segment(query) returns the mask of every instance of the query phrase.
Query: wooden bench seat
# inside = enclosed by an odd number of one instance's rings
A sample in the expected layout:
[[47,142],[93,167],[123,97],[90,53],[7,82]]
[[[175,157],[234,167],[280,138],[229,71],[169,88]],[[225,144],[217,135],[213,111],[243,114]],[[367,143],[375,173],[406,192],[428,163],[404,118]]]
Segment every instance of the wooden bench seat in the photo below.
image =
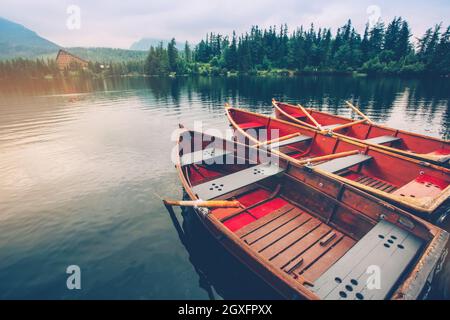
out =
[[277,149],[284,146],[290,145],[296,143],[304,142],[312,140],[312,137],[304,135],[300,135],[292,138],[280,141],[275,142],[268,145],[269,148],[273,149]]
[[374,144],[383,144],[395,142],[401,140],[401,138],[392,136],[384,135],[386,136],[381,136],[368,139],[362,141],[369,143]]
[[[412,234],[388,222],[381,220],[340,259],[314,282],[312,289],[320,298],[333,300],[340,299],[376,300],[388,298],[400,277],[414,259],[423,245],[423,241]],[[377,284],[374,277],[380,275],[380,287],[367,286]],[[375,274],[378,269],[379,273]]]
[[355,241],[306,212],[295,206],[288,204],[259,219],[248,224],[235,232],[251,249],[257,252],[273,266],[282,270],[298,281],[302,278],[312,281],[316,279],[347,251],[354,245]]
[[285,170],[273,164],[260,164],[219,178],[197,185],[192,188],[195,193],[203,200],[208,200],[216,198],[241,188],[252,184],[261,180],[277,174]]
[[396,186],[386,181],[373,177],[368,176],[361,173],[357,173],[352,171],[350,171],[345,174],[342,176],[350,180],[354,181],[372,188],[374,188],[384,192],[390,193],[396,190],[397,188]]
[[325,171],[332,173],[337,173],[341,171],[362,163],[369,161],[372,157],[367,155],[361,154],[352,155],[335,159],[322,163],[313,166],[313,168],[318,168]]
[[223,160],[223,157],[229,154],[233,153],[222,149],[212,148],[207,148],[205,149],[190,153],[184,154],[181,158],[181,165],[183,166],[191,164],[199,164],[203,162],[209,164],[216,163],[224,163],[223,161],[219,162],[219,160]]

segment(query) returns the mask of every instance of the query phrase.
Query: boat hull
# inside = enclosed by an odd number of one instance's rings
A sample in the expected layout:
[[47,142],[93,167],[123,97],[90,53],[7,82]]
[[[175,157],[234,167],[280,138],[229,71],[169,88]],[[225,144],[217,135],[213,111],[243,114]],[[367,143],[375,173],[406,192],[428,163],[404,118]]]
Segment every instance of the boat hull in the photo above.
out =
[[[444,231],[425,222],[413,217],[409,214],[397,208],[390,206],[376,198],[328,177],[321,177],[314,173],[306,171],[302,168],[280,159],[280,166],[288,171],[288,176],[292,183],[308,191],[312,196],[307,198],[310,204],[320,205],[315,210],[321,208],[319,199],[326,199],[331,203],[340,204],[352,211],[349,207],[363,209],[366,218],[359,220],[352,216],[339,211],[334,215],[342,216],[349,225],[349,232],[354,233],[354,237],[360,238],[358,229],[361,222],[368,219],[365,224],[369,221],[385,220],[396,224],[403,219],[405,224],[408,220],[414,225],[412,229],[415,235],[427,240],[427,246],[411,267],[404,271],[402,283],[391,295],[391,299],[416,299],[423,296],[427,283],[438,269],[439,262],[444,252],[445,245],[448,239],[448,234]],[[212,235],[227,250],[284,297],[288,299],[317,299],[320,298],[303,284],[283,271],[275,268],[264,258],[256,252],[233,231],[226,226],[207,208],[194,208],[194,212],[202,224]],[[179,156],[176,167],[181,183],[188,197],[192,200],[200,200],[192,185],[189,170],[184,170]],[[290,197],[294,204],[301,200],[302,195],[288,185],[286,197]],[[320,188],[335,186],[340,190],[336,197],[329,196]],[[312,187],[311,184],[305,183],[309,179],[323,179],[314,181],[317,188]],[[331,209],[327,204],[324,208]],[[299,199],[294,199],[300,195]]]

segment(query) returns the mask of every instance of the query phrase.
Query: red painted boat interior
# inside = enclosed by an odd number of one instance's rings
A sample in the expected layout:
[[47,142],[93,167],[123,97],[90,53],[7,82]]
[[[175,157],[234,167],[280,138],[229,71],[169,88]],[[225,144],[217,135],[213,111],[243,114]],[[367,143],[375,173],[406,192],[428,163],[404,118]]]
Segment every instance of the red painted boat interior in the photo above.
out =
[[[450,144],[435,138],[418,135],[405,132],[401,132],[391,128],[387,128],[374,124],[361,123],[350,127],[337,130],[336,133],[361,140],[365,140],[382,136],[395,136],[402,139],[393,142],[389,142],[382,145],[420,154],[445,155],[450,154]],[[338,116],[316,110],[308,110],[318,123],[324,126],[335,124],[346,124],[355,120]],[[309,119],[305,117],[301,110],[295,106],[283,103],[278,103],[279,107],[288,114],[298,119],[311,125],[315,125]],[[282,120],[292,120],[287,117],[281,115]]]
[[[416,162],[371,148],[354,144],[332,136],[318,134],[313,130],[265,116],[251,113],[236,109],[231,109],[230,114],[238,126],[242,128],[242,124],[251,123],[258,123],[264,126],[259,128],[264,130],[264,134],[257,134],[257,130],[249,128],[246,132],[252,131],[252,135],[262,141],[295,133],[312,137],[312,139],[282,147],[280,151],[296,159],[305,159],[348,151],[357,150],[372,157],[370,161],[346,169],[338,174],[352,180],[388,193],[395,193],[399,189],[406,188],[405,193],[400,190],[401,196],[414,198],[427,197],[437,197],[450,183],[450,177],[446,172],[432,167],[422,166]],[[381,129],[373,127],[374,132]],[[422,185],[430,185],[424,189]]]

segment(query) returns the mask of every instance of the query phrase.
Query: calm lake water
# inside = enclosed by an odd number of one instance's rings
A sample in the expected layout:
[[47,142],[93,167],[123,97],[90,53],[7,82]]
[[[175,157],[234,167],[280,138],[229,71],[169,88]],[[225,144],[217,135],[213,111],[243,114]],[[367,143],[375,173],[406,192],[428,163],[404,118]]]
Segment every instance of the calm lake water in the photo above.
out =
[[[450,131],[450,79],[428,79],[418,80],[387,78],[308,77],[297,78],[206,78],[150,79],[134,78],[58,83],[31,82],[20,87],[12,83],[0,83],[0,299],[94,299],[202,299],[279,298],[275,293],[222,249],[187,212],[177,214],[184,233],[179,232],[161,202],[160,197],[182,198],[182,190],[170,157],[174,143],[170,136],[180,122],[192,128],[195,120],[203,120],[204,128],[228,128],[223,106],[224,102],[270,115],[272,97],[285,101],[297,102],[341,115],[351,115],[343,100],[352,99],[375,121],[399,128],[448,139]],[[450,299],[450,263],[435,281],[430,297]],[[81,290],[68,290],[66,286],[66,267],[77,264],[81,269]]]

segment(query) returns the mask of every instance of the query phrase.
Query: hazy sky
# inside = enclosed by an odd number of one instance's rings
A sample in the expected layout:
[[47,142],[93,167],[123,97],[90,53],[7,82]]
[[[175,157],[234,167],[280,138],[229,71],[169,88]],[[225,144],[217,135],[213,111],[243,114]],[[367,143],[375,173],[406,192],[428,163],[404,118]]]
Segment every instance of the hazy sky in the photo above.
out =
[[[287,23],[291,30],[300,25],[309,26],[312,22],[318,27],[332,27],[333,33],[350,17],[358,31],[362,33],[366,22],[380,14],[382,20],[388,22],[395,16],[401,16],[407,19],[415,36],[420,36],[428,27],[443,21],[445,28],[450,22],[450,0],[426,0],[392,1],[360,0],[312,0],[307,1],[299,0],[186,0],[68,0],[0,0],[0,16],[17,22],[35,31],[40,35],[63,46],[101,46],[127,48],[135,41],[143,37],[166,39],[173,37],[181,41],[196,42],[204,36],[206,32],[218,32],[230,35],[234,28],[238,33],[246,31],[253,25],[267,26]],[[70,27],[76,26],[76,14],[71,16],[67,11],[72,4],[80,8],[80,28],[71,29],[67,27],[68,18]]]

